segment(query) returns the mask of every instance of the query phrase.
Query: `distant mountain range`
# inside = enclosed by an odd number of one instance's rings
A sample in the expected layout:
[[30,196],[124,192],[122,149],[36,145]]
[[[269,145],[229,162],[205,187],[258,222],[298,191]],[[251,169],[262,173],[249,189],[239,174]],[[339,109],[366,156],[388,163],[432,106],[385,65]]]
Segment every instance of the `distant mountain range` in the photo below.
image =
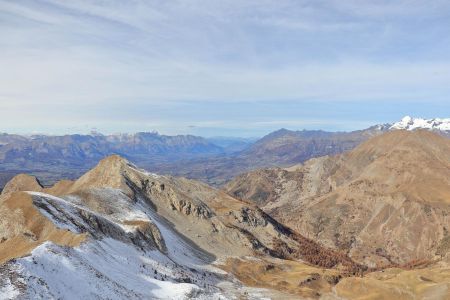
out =
[[135,134],[103,135],[98,134],[84,135],[79,134],[59,136],[36,135],[32,136],[25,136],[6,134],[0,134],[0,186],[13,175],[22,172],[28,172],[40,176],[44,183],[48,184],[62,177],[75,178],[96,164],[100,159],[112,154],[119,154],[141,164],[150,165],[157,162],[173,162],[183,159],[192,159],[198,157],[207,157],[227,154],[240,149],[246,141],[242,139],[222,138],[222,145],[218,146],[205,138],[189,135],[167,136],[156,133],[137,133]]
[[450,119],[434,119],[428,120],[406,117],[397,123],[378,125],[362,130],[347,132],[330,132],[318,130],[294,131],[283,129],[273,132],[258,140],[226,137],[206,138],[189,135],[167,136],[153,132],[149,133],[106,135],[101,134],[52,136],[43,135],[25,136],[10,134],[0,134],[0,188],[15,174],[26,172],[38,176],[44,185],[49,185],[61,178],[73,179],[94,166],[97,161],[111,154],[118,154],[132,161],[141,167],[161,173],[187,177],[200,180],[219,187],[238,174],[260,168],[275,166],[287,166],[303,162],[311,158],[328,155],[333,155],[351,150],[366,140],[390,130],[399,129],[415,130],[421,128],[440,131],[443,135],[449,135]]
[[69,165],[79,165],[91,160],[97,161],[106,155],[113,153],[119,153],[131,157],[138,157],[142,156],[148,159],[156,158],[159,159],[177,159],[177,157],[194,157],[197,155],[208,155],[224,153],[224,148],[220,147],[201,137],[189,135],[167,136],[156,133],[149,133],[144,132],[133,134],[105,135],[80,135],[76,134],[72,135],[57,136],[37,135],[28,137],[15,135],[4,134],[0,135],[0,158],[3,162],[28,163],[40,163],[47,160]]
[[369,138],[385,132],[386,128],[382,126],[375,126],[364,130],[349,132],[337,132],[315,131],[304,130],[302,131],[292,131],[285,129],[281,129],[270,134],[262,138],[242,151],[228,155],[205,158],[185,160],[182,164],[174,163],[165,163],[143,166],[149,168],[156,172],[198,179],[216,186],[220,186],[235,176],[243,172],[260,168],[274,166],[288,166],[294,164],[303,162],[311,158],[321,156],[338,154],[352,149]]

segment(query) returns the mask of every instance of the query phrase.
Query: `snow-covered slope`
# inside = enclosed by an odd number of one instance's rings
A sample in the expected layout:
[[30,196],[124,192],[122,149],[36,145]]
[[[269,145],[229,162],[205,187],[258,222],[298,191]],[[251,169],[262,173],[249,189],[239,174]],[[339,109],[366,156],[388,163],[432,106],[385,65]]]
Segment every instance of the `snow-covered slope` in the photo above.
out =
[[400,129],[404,130],[408,130],[425,129],[431,130],[450,131],[450,118],[443,119],[437,118],[431,119],[413,118],[409,116],[405,116],[402,120],[393,124],[390,128],[392,130]]
[[[105,238],[100,241],[90,242],[75,248],[66,248],[47,242],[33,250],[32,255],[9,263],[9,268],[15,272],[15,281],[4,287],[5,290],[16,291],[17,298],[36,299],[142,299],[174,299],[197,298],[202,299],[219,298],[210,288],[208,292],[203,286],[212,286],[214,281],[199,272],[193,272],[174,263],[158,251],[141,251],[125,243],[109,238]],[[193,278],[195,283],[181,282]],[[21,291],[21,284],[26,284],[26,289]]]
[[[0,299],[139,299],[219,299],[220,295],[217,287],[221,274],[203,262],[200,253],[185,243],[182,237],[158,219],[158,229],[162,229],[166,251],[162,252],[150,238],[141,237],[135,228],[123,226],[116,216],[104,217],[90,210],[72,198],[65,199],[41,193],[30,192],[35,206],[58,227],[75,232],[89,232],[91,237],[78,247],[63,247],[50,242],[45,242],[33,250],[30,256],[11,261],[4,265],[1,274],[6,276],[0,277]],[[124,216],[137,217],[140,222],[154,222],[145,212],[150,208],[143,207],[139,210],[127,207],[116,197]]]

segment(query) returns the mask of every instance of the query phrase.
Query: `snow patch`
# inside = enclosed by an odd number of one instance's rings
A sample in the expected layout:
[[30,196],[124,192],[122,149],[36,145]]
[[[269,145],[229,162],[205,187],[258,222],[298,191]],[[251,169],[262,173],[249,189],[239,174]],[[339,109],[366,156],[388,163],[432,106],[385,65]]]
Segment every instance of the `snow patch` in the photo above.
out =
[[149,172],[143,169],[141,169],[135,166],[134,168],[135,170],[136,171],[142,174],[143,175],[157,179],[162,177],[163,176],[153,173]]
[[9,278],[5,278],[5,282],[2,282],[2,286],[0,286],[0,300],[7,299],[13,299],[17,298],[20,294],[19,290],[15,288],[15,287],[11,282]]

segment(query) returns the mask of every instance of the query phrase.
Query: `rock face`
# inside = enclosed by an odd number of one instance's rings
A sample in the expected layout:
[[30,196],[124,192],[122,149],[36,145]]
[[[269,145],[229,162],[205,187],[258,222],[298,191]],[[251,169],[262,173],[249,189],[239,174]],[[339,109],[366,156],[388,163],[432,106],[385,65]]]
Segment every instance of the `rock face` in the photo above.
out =
[[32,196],[27,193],[21,192],[17,192],[1,196],[0,201],[0,263],[3,263],[11,259],[29,254],[33,249],[46,242],[50,241],[58,245],[65,246],[77,246],[86,239],[85,233],[69,231],[60,228],[50,220],[43,215],[33,203]]
[[254,201],[266,212],[293,229],[321,242],[325,245],[347,251],[352,258],[371,266],[404,263],[414,260],[429,259],[447,255],[448,251],[447,243],[450,224],[450,143],[448,139],[427,131],[417,131],[409,132],[400,130],[387,133],[372,139],[348,153],[333,157],[325,157],[308,161],[304,164],[287,169],[276,168],[252,172],[238,177],[226,186],[226,191],[233,196]]
[[[249,255],[258,252],[287,258],[296,255],[301,258],[302,252],[296,250],[302,247],[302,237],[277,222],[253,204],[244,202],[231,197],[223,192],[196,181],[181,178],[161,176],[143,171],[119,156],[110,156],[99,163],[97,167],[87,173],[71,184],[66,185],[66,190],[58,190],[59,195],[70,195],[78,197],[89,209],[110,215],[120,214],[123,209],[108,200],[111,196],[105,192],[111,189],[121,191],[132,205],[142,204],[153,208],[159,216],[170,222],[180,233],[192,240],[202,248],[218,257],[227,256],[231,253],[238,255]],[[282,252],[279,248],[280,244],[284,245],[289,248],[291,253]],[[312,242],[307,246],[321,248],[318,244]]]

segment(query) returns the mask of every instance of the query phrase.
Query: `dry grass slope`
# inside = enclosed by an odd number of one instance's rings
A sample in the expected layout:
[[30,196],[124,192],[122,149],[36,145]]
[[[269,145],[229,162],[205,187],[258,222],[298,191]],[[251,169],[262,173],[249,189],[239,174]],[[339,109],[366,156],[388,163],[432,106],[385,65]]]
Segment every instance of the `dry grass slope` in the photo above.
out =
[[76,247],[85,240],[86,234],[75,234],[68,230],[58,229],[53,223],[40,213],[33,203],[30,195],[23,192],[17,192],[12,194],[2,195],[0,199],[1,203],[0,208],[0,263],[3,263],[11,259],[21,257],[27,255],[36,247],[45,242],[50,241],[58,245]]

